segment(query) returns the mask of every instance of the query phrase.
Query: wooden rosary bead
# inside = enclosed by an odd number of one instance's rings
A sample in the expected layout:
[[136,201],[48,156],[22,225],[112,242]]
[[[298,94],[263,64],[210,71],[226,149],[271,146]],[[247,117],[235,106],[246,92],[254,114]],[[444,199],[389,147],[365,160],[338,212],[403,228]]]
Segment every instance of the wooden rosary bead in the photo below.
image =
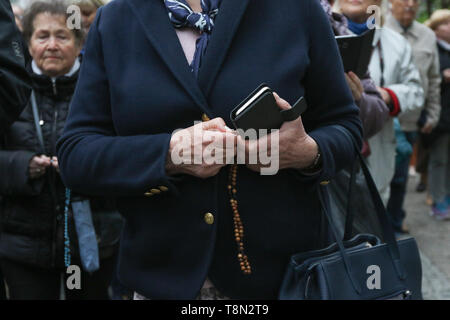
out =
[[235,196],[237,193],[236,183],[237,179],[237,165],[233,165],[230,169],[229,178],[229,183],[227,187],[230,199],[230,205],[232,209],[233,214],[234,230],[234,235],[238,248],[238,253],[237,257],[243,274],[247,275],[251,274],[251,267],[247,256],[244,252],[244,245],[243,240],[244,234],[244,230],[243,226],[238,209],[238,202]]

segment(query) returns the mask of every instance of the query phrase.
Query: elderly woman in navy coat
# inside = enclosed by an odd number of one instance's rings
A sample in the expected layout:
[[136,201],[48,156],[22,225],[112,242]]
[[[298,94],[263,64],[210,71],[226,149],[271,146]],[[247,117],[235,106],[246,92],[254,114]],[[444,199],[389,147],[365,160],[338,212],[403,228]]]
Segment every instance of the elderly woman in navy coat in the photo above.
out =
[[[276,298],[290,254],[324,247],[327,240],[317,189],[324,188],[335,173],[353,160],[361,142],[361,125],[351,93],[346,83],[337,47],[327,17],[317,0],[290,1],[252,0],[115,0],[98,11],[87,41],[85,57],[64,135],[59,142],[60,167],[64,181],[71,188],[84,194],[117,196],[120,211],[126,219],[120,250],[119,277],[123,283],[143,296],[152,299],[191,299],[201,296],[202,288],[212,287],[218,293],[229,298],[268,299]],[[287,109],[301,96],[305,97],[309,107],[302,117],[283,124],[279,132],[279,171],[273,175],[260,175],[261,164],[243,164],[236,166],[206,162],[174,164],[171,154],[180,142],[179,136],[195,130],[205,137],[214,132],[216,139],[229,140],[234,134],[226,128],[232,126],[229,116],[231,110],[263,81],[274,90],[279,109]],[[206,146],[194,141],[191,149]],[[256,147],[247,143],[247,149]],[[243,144],[240,138],[234,142]]]

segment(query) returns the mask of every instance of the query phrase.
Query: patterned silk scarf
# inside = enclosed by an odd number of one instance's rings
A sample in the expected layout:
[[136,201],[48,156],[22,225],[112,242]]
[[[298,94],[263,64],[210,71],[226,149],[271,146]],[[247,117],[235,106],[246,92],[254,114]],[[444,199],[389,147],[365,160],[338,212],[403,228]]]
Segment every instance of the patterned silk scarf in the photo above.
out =
[[186,0],[164,0],[165,5],[169,14],[169,18],[175,28],[191,27],[201,32],[201,35],[196,43],[196,48],[192,62],[190,66],[192,71],[197,78],[201,64],[201,60],[205,53],[210,36],[214,26],[214,20],[218,13],[221,0],[201,0],[202,13],[194,12],[189,5]]

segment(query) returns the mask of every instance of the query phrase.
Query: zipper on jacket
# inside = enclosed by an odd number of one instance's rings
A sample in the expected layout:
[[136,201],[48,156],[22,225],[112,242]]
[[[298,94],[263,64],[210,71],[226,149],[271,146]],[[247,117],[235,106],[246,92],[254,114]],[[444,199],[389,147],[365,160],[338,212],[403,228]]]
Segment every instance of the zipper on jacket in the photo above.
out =
[[51,157],[56,156],[56,140],[57,128],[58,114],[58,110],[56,105],[54,108],[54,119],[52,129],[52,139],[51,144],[52,142],[51,149],[51,153],[52,151]]
[[52,81],[53,93],[56,97],[57,94],[56,79],[54,78],[52,78],[51,81]]

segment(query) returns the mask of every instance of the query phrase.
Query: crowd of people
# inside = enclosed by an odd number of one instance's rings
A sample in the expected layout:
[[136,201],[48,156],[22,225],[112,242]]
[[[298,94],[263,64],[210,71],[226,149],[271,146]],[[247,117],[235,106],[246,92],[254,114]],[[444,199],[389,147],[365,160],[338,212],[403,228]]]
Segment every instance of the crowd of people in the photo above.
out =
[[[317,209],[318,201],[306,186],[329,184],[332,194],[353,158],[358,147],[366,159],[397,235],[407,234],[404,204],[413,151],[417,154],[416,170],[422,177],[418,190],[428,190],[431,217],[441,221],[450,220],[450,9],[437,9],[423,25],[416,20],[421,0],[307,0],[284,6],[273,1],[261,1],[260,7],[247,1],[215,0],[146,1],[116,0],[87,0],[57,1],[34,0],[11,3],[0,0],[0,76],[0,115],[0,295],[6,300],[5,282],[9,299],[59,299],[68,262],[88,268],[82,249],[86,244],[74,215],[83,210],[94,228],[98,265],[82,277],[82,290],[65,290],[65,299],[129,299],[133,291],[136,299],[180,299],[275,298],[289,254],[325,246],[328,236]],[[280,131],[280,172],[271,178],[257,175],[262,165],[248,165],[244,168],[213,164],[176,165],[168,158],[177,143],[173,129],[219,131],[221,139],[230,139],[228,115],[233,106],[248,94],[249,87],[267,81],[277,92],[276,101],[281,109],[287,109],[302,92],[310,107],[302,118],[284,124]],[[370,30],[373,4],[381,9],[367,73],[360,79],[353,71],[344,72],[333,35],[360,35]],[[66,22],[70,16],[67,7],[72,4],[79,5],[83,28],[70,28]],[[239,197],[239,211],[237,198],[228,199],[228,189]],[[190,127],[199,114],[204,122]],[[206,210],[203,221],[196,216]],[[280,17],[269,13],[279,9]]]

